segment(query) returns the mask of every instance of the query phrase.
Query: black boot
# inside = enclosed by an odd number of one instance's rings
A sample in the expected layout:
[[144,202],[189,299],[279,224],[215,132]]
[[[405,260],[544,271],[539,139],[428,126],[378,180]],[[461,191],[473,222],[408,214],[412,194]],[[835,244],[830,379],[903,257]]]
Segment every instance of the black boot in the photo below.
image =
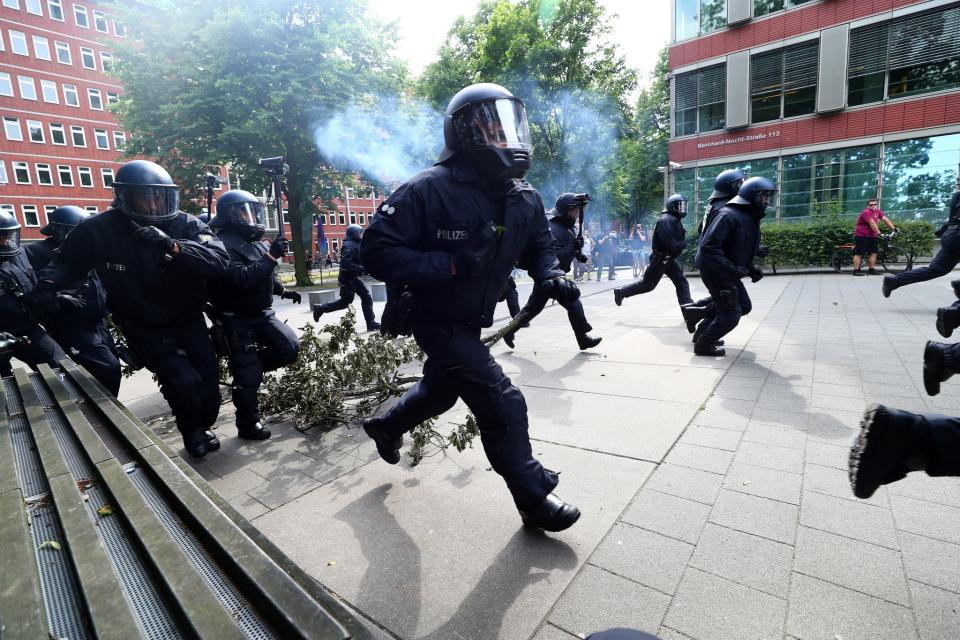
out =
[[207,443],[207,448],[208,452],[215,451],[220,449],[221,444],[216,434],[211,430],[206,430],[203,432]]
[[895,290],[900,285],[898,285],[895,277],[890,275],[885,275],[882,281],[882,293],[885,298],[889,298],[893,290]]
[[382,418],[376,417],[364,421],[363,428],[366,434],[375,442],[378,453],[383,460],[390,464],[397,464],[400,460],[400,449],[403,445],[403,440],[402,436],[392,440],[383,432]]
[[580,350],[585,350],[593,348],[600,344],[602,337],[593,337],[588,334],[578,334],[576,337]]
[[950,307],[938,308],[937,313],[936,327],[941,336],[948,338],[952,335],[953,330],[960,327],[960,308]]
[[957,298],[960,299],[960,279],[956,280],[950,282],[951,286]]
[[196,431],[182,434],[184,448],[190,456],[197,458],[201,458],[205,456],[207,452],[212,450],[208,446],[208,441],[204,431]]
[[618,287],[613,290],[614,295],[615,303],[618,307],[622,305],[622,302],[624,298],[624,292],[622,287]]
[[318,322],[320,317],[326,311],[323,309],[323,305],[319,304],[315,304],[312,308],[312,312],[313,316],[315,322]]
[[946,381],[955,373],[946,361],[945,353],[951,345],[931,341],[927,341],[924,351],[923,362],[923,379],[926,392],[931,396],[939,395],[941,383]]
[[852,490],[856,497],[863,499],[870,498],[880,486],[897,481],[905,477],[908,472],[925,469],[928,463],[926,448],[930,439],[929,428],[920,416],[908,412],[891,409],[879,404],[873,404],[865,412],[860,424],[861,430],[851,449],[849,457],[849,477]]
[[540,504],[525,508],[518,508],[524,526],[537,528],[551,532],[563,531],[573,525],[580,517],[580,511],[574,506],[565,502],[557,496],[551,493]]
[[694,353],[699,356],[716,357],[725,356],[725,350],[714,341],[708,341],[701,337],[694,346]]
[[256,422],[255,424],[249,427],[240,428],[238,425],[238,437],[250,440],[263,440],[268,439],[272,436],[270,430],[263,426],[260,422]]
[[380,329],[380,324],[374,321],[372,322],[367,324],[367,331],[370,332],[379,331]]
[[696,331],[697,324],[705,319],[707,309],[705,306],[701,307],[690,305],[681,306],[681,312],[687,328],[688,332],[692,334]]

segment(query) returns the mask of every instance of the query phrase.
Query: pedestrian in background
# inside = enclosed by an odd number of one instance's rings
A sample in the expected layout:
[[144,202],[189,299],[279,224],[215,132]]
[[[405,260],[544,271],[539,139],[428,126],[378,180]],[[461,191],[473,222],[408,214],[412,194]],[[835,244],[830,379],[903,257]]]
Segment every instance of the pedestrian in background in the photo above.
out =
[[861,267],[862,256],[868,255],[868,274],[877,275],[875,268],[877,260],[879,229],[878,223],[882,219],[892,232],[896,227],[880,210],[876,199],[870,199],[858,218],[855,227],[855,245],[853,261],[853,276],[862,276]]
[[608,266],[608,280],[615,280],[615,267],[617,252],[618,240],[616,232],[611,231],[601,237],[598,241],[597,280],[600,281],[604,266]]

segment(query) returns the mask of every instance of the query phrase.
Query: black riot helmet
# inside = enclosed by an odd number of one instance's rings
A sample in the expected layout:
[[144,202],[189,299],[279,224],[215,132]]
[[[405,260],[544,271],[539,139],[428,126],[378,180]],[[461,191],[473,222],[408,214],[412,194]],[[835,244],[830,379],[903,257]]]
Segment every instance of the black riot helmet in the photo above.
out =
[[679,218],[684,218],[687,213],[687,198],[681,194],[672,194],[667,200],[665,206],[665,212],[675,215]]
[[209,212],[205,211],[197,216],[200,221],[204,223],[209,225],[211,221],[211,216]]
[[252,193],[242,190],[231,190],[217,198],[217,213],[209,224],[213,229],[227,228],[235,231],[240,235],[252,241],[261,239],[265,232],[265,227],[262,222],[264,206]]
[[155,163],[143,159],[125,163],[117,172],[113,183],[114,197],[114,206],[140,224],[151,225],[170,221],[177,216],[179,204],[179,189],[166,170]]
[[468,157],[485,177],[496,179],[522,178],[529,169],[532,152],[531,138],[524,103],[503,87],[489,82],[469,85],[460,91],[451,99],[444,116],[444,136],[445,146],[438,159],[439,164],[458,154]]
[[66,205],[57,208],[48,215],[48,223],[40,229],[40,233],[45,236],[51,237],[61,243],[71,230],[90,215],[78,206]]
[[363,229],[360,225],[356,224],[350,224],[347,229],[345,235],[345,239],[359,241],[361,240]]
[[753,208],[753,213],[762,217],[772,201],[777,189],[773,182],[766,178],[757,176],[746,180],[741,186],[737,196],[730,200],[727,204],[746,206]]
[[740,188],[745,178],[745,174],[738,169],[730,169],[723,171],[717,175],[714,185],[714,190],[709,199],[712,200],[726,198],[731,198],[738,194]]
[[20,239],[20,234],[21,226],[16,219],[15,215],[10,211],[0,209],[0,258],[12,257],[17,255],[21,252]]

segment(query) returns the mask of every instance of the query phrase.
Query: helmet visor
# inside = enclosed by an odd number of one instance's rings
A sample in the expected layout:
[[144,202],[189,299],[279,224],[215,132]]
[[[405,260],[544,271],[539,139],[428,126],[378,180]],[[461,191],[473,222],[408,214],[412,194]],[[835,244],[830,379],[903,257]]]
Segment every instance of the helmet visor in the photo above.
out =
[[530,148],[532,143],[524,105],[518,100],[504,98],[475,104],[454,115],[454,122],[465,148]]
[[685,200],[680,200],[674,203],[674,208],[677,213],[684,215],[688,212],[688,202]]
[[20,228],[0,229],[0,255],[6,256],[17,255],[20,251]]
[[764,210],[768,209],[773,203],[776,191],[759,191],[755,197],[754,204]]
[[145,220],[167,220],[176,215],[179,203],[179,189],[174,186],[162,186],[129,184],[124,185],[119,195],[121,206],[127,213]]
[[263,204],[259,202],[244,202],[231,205],[230,213],[236,223],[243,225],[255,226],[261,224],[262,214],[264,208]]

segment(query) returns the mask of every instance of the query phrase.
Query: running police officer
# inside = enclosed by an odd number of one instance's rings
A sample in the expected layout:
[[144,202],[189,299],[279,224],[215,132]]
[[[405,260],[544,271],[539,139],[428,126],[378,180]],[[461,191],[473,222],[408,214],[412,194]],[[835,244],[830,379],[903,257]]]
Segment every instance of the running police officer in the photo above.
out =
[[752,304],[741,279],[748,276],[756,283],[764,274],[753,262],[759,242],[760,222],[777,190],[774,184],[766,178],[756,177],[744,181],[737,196],[730,200],[707,230],[700,243],[696,257],[696,263],[714,302],[709,305],[705,323],[697,329],[694,351],[699,356],[721,356],[725,354],[718,342],[738,325],[740,318],[752,311]]
[[165,170],[153,162],[137,160],[122,165],[113,182],[114,198],[112,208],[85,221],[68,235],[53,262],[40,275],[40,288],[52,291],[70,286],[94,268],[106,291],[108,307],[132,350],[159,379],[161,392],[170,405],[188,453],[198,458],[220,447],[210,428],[216,420],[220,405],[218,361],[210,341],[203,313],[208,294],[207,281],[223,276],[230,258],[209,228],[195,216],[178,211],[179,189]]
[[232,378],[231,396],[236,410],[236,423],[239,438],[258,440],[268,439],[272,433],[261,424],[257,397],[263,374],[295,362],[299,351],[299,342],[293,330],[276,318],[272,305],[274,295],[300,303],[301,295],[295,291],[286,291],[276,276],[277,261],[288,253],[288,242],[281,237],[274,240],[268,250],[261,240],[265,230],[262,222],[263,205],[253,194],[240,190],[230,190],[217,200],[217,214],[211,224],[231,257],[225,275],[211,286],[211,315],[215,331],[222,329],[227,355]]
[[385,462],[399,463],[403,434],[424,420],[444,413],[461,397],[477,419],[485,452],[494,470],[504,478],[525,524],[551,531],[565,530],[579,518],[579,510],[551,494],[560,479],[534,459],[529,441],[526,405],[521,393],[504,374],[480,339],[481,328],[492,325],[494,310],[515,262],[558,298],[575,289],[558,268],[540,194],[522,179],[529,167],[531,148],[524,104],[502,86],[476,83],[458,92],[449,103],[444,120],[445,147],[436,164],[399,187],[379,209],[362,242],[363,262],[373,276],[407,286],[413,297],[412,334],[427,356],[423,378],[384,415],[367,421],[364,426]]
[[[53,305],[52,313],[45,313],[41,310],[43,325],[50,335],[69,355],[77,363],[81,365],[114,396],[118,395],[122,378],[120,361],[115,353],[115,345],[106,322],[107,312],[105,291],[95,271],[91,271],[70,286],[64,292],[84,302],[82,308],[56,308],[64,305]],[[57,208],[48,215],[48,224],[39,230],[46,238],[40,242],[31,243],[24,250],[34,270],[39,273],[52,261],[68,233],[91,215],[79,207],[67,205]]]
[[640,281],[614,289],[615,304],[620,307],[624,298],[652,291],[659,283],[665,273],[675,286],[677,298],[682,310],[684,305],[692,303],[689,286],[682,269],[676,261],[686,247],[685,230],[680,220],[687,214],[687,200],[682,194],[673,194],[667,200],[664,211],[655,226],[652,244],[653,256]]
[[[555,208],[548,212],[550,232],[553,238],[553,249],[559,263],[559,268],[565,273],[569,273],[574,259],[586,262],[587,258],[582,253],[583,239],[577,237],[573,227],[581,217],[589,198],[587,194],[564,193],[556,201]],[[579,291],[574,284],[569,296],[557,297],[557,302],[567,310],[568,319],[580,349],[584,350],[596,347],[603,338],[589,336],[592,327],[586,318],[583,306],[579,299]],[[524,326],[544,309],[551,296],[542,284],[535,285],[525,306],[521,311],[525,316]],[[513,349],[516,331],[503,335],[504,342]]]
[[83,303],[68,294],[53,294],[41,297],[36,295],[37,276],[20,245],[20,225],[12,213],[0,210],[0,330],[23,340],[11,345],[7,340],[7,349],[0,356],[0,375],[7,376],[12,374],[10,359],[14,357],[34,368],[43,363],[53,366],[67,357],[60,347],[39,324],[34,308],[40,306],[53,310],[61,310],[80,307]]
[[362,310],[366,324],[367,331],[374,331],[380,328],[374,313],[372,296],[360,277],[366,273],[360,256],[360,243],[363,233],[363,228],[356,224],[351,224],[347,229],[342,247],[340,269],[338,279],[340,287],[340,298],[333,302],[313,305],[313,316],[316,323],[322,314],[347,308],[353,301],[356,294],[360,297]]

